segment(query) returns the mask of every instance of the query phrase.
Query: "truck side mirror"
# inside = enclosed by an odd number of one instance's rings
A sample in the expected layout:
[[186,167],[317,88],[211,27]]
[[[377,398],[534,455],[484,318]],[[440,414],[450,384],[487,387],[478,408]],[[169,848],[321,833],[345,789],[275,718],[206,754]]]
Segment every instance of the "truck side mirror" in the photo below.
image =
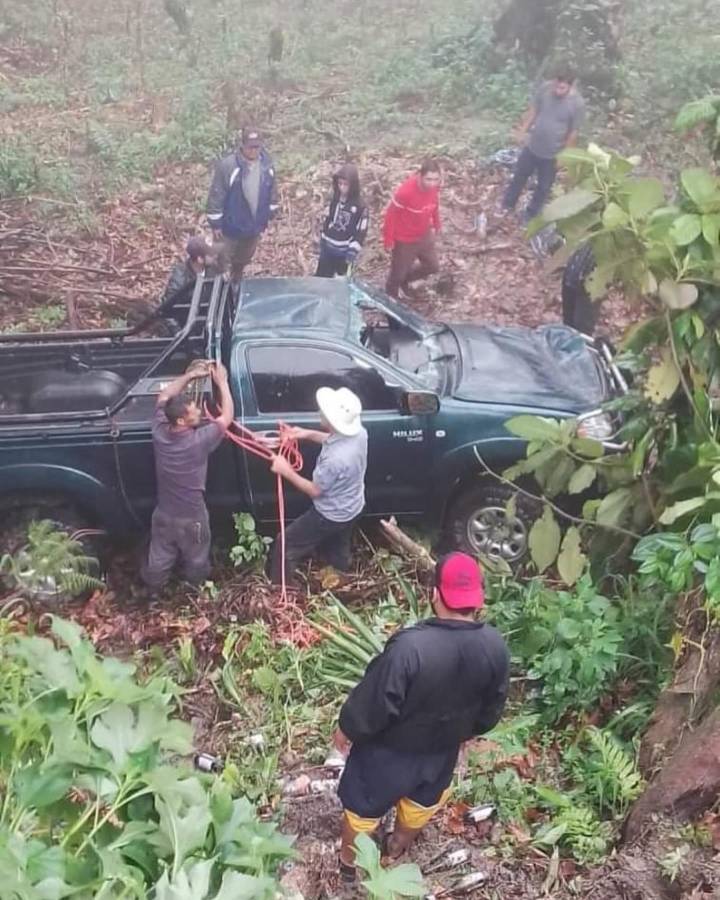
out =
[[438,395],[430,391],[405,391],[401,397],[400,408],[401,412],[411,415],[432,415],[437,413],[440,407],[440,403]]

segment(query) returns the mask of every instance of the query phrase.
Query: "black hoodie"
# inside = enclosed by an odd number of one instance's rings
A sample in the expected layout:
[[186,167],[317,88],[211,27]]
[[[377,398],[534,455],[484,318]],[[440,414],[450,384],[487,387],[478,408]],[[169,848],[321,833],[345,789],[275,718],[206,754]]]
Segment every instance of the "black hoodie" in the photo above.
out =
[[[368,212],[361,199],[359,176],[357,167],[351,164],[345,164],[333,175],[333,192],[328,213],[323,224],[321,235],[321,251],[334,256],[353,259],[358,255],[367,233],[368,225]],[[338,182],[341,178],[348,180],[350,187],[347,197],[343,199],[339,193]]]

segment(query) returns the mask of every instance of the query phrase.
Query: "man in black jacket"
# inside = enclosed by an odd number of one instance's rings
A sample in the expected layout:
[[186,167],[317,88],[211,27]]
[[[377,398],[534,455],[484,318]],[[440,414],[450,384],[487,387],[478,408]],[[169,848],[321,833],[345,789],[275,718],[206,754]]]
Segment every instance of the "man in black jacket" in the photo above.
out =
[[334,743],[343,754],[349,754],[338,792],[344,808],[340,862],[344,877],[354,877],[354,841],[359,833],[372,833],[391,806],[397,807],[397,823],[384,851],[392,859],[406,851],[424,826],[446,802],[460,748],[468,740],[493,728],[500,718],[506,701],[509,672],[509,654],[503,637],[491,626],[473,619],[484,600],[483,578],[477,563],[466,554],[453,553],[438,561],[432,604],[436,616],[396,633],[388,642],[382,654],[371,662],[361,682],[354,688],[342,708]]

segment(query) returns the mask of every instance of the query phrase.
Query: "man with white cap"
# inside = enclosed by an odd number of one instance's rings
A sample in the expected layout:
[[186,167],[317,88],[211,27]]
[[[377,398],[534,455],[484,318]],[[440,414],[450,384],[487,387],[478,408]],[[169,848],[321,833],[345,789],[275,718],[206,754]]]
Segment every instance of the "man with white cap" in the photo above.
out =
[[[322,446],[311,480],[294,471],[284,456],[274,456],[271,469],[312,500],[311,507],[287,528],[285,538],[285,569],[288,579],[292,580],[297,566],[317,550],[327,564],[342,572],[350,568],[353,525],[365,506],[364,482],[367,464],[367,433],[361,422],[362,405],[358,397],[347,388],[321,387],[315,395],[321,416],[322,431],[299,428],[292,429],[294,439],[314,441]],[[281,583],[283,562],[280,541],[275,540],[270,568],[271,581]]]

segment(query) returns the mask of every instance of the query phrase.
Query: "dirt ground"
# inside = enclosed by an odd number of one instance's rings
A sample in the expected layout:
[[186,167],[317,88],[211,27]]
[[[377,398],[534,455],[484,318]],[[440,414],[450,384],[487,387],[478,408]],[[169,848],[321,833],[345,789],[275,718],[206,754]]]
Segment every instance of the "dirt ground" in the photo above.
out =
[[[100,206],[91,229],[68,225],[68,219],[41,201],[0,201],[0,295],[5,294],[0,315],[0,330],[35,330],[42,326],[42,308],[50,304],[66,304],[68,318],[58,326],[90,328],[118,322],[136,302],[153,302],[161,293],[169,268],[191,234],[202,232],[206,224],[197,202],[208,182],[208,168],[201,165],[173,166],[158,174],[155,182]],[[442,273],[422,289],[411,305],[434,320],[533,325],[561,320],[559,275],[534,256],[516,219],[499,221],[495,213],[507,173],[470,158],[444,160],[445,183],[441,197],[443,226],[439,239]],[[325,209],[334,162],[327,162],[305,173],[280,180],[281,214],[264,235],[248,275],[306,275],[315,273],[318,229]],[[368,240],[355,275],[382,287],[389,263],[380,238],[382,215],[393,189],[418,163],[413,157],[366,154],[357,159],[362,173],[365,196],[371,210],[371,226]],[[634,316],[621,298],[611,298],[603,308],[599,328],[618,339]],[[481,240],[474,227],[480,212],[488,216],[488,236]]]

